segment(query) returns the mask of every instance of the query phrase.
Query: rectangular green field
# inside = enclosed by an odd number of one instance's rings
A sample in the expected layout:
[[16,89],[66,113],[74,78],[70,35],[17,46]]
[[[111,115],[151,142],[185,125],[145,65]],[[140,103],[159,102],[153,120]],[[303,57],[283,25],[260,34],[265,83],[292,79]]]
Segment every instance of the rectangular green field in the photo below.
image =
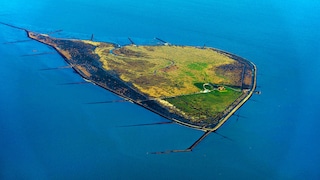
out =
[[167,101],[182,111],[187,115],[185,116],[193,117],[194,122],[195,121],[199,121],[204,120],[210,117],[213,117],[219,113],[223,112],[226,108],[234,102],[237,98],[241,96],[242,92],[232,90],[227,88],[224,92],[216,91],[217,90],[207,93],[203,93],[188,95],[174,97],[165,99]]

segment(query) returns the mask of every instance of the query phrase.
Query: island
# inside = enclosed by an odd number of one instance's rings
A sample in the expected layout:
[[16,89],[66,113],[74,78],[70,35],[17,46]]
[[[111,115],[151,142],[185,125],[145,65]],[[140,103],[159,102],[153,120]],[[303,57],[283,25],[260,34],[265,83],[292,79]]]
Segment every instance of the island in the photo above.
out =
[[[217,129],[221,127],[254,93],[256,88],[256,81],[257,69],[254,63],[230,53],[210,47],[200,47],[172,45],[158,38],[161,44],[153,45],[137,45],[129,38],[131,44],[123,46],[114,43],[100,42],[93,41],[93,36],[88,40],[54,38],[46,34],[37,33],[8,23],[0,22],[0,24],[13,28],[25,31],[30,39],[37,41],[52,47],[60,54],[69,65],[68,67],[72,68],[88,82],[92,83],[118,95],[126,101],[134,103],[163,117],[175,123],[196,129],[206,132],[189,147],[182,150],[170,150],[159,152],[153,154],[160,154],[176,152],[190,152],[206,137],[212,132],[216,133]],[[21,41],[16,41],[11,43],[25,42],[25,40]]]
[[251,62],[240,57],[214,48],[171,45],[167,42],[160,45],[150,46],[130,44],[125,46],[121,46],[113,43],[99,42],[88,40],[66,39],[53,38],[45,34],[41,34],[28,31],[28,37],[50,46],[54,48],[76,72],[80,74],[83,78],[112,92],[120,96],[126,100],[134,103],[177,123],[190,127],[207,131],[215,131],[238,109],[248,100],[253,93],[256,87],[256,66]]

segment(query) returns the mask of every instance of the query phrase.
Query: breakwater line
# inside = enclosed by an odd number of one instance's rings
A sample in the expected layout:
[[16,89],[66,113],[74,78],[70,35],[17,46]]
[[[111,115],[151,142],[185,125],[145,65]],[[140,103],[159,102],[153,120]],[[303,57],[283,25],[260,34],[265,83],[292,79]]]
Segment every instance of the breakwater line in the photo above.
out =
[[30,39],[26,39],[28,40],[19,40],[15,41],[5,42],[2,44],[11,44],[20,43],[34,41]]
[[120,127],[131,127],[142,126],[157,125],[171,124],[175,123],[171,121],[169,122],[163,122],[149,123],[137,124],[129,125],[117,126]]
[[188,152],[192,152],[195,147],[202,141],[210,134],[214,131],[207,131],[198,139],[189,147],[185,149],[169,150],[166,151],[152,152],[149,154],[166,154],[173,153]]

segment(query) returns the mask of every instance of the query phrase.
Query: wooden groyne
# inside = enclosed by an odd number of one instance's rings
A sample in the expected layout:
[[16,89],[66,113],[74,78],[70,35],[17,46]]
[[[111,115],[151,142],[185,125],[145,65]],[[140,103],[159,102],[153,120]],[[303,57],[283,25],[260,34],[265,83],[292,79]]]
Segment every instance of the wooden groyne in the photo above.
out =
[[95,102],[85,103],[88,104],[99,104],[112,103],[116,103],[127,102],[129,101],[125,99],[122,99],[118,100],[113,100],[107,101]]
[[20,40],[8,42],[4,42],[3,44],[11,44],[20,43],[33,41],[30,39],[26,40]]
[[41,71],[52,70],[66,69],[72,68],[72,66],[70,65],[66,66],[65,66],[50,68],[46,68],[40,69]]
[[132,43],[130,44],[135,45],[134,41],[129,37],[128,36],[128,40]]
[[38,56],[52,54],[56,54],[56,52],[45,52],[41,53],[29,54],[21,55],[21,57],[35,56]]
[[210,134],[214,131],[206,131],[201,137],[194,142],[191,146],[186,149],[178,150],[180,149],[176,150],[169,150],[165,151],[155,152],[149,153],[152,154],[166,154],[173,153],[188,152],[192,152],[195,147],[202,141]]
[[232,139],[226,136],[221,134],[216,131],[214,131],[212,132],[220,136],[225,139],[227,139],[231,141],[234,141]]
[[0,24],[13,28],[21,30],[28,32],[28,30],[27,29],[16,26],[6,23],[2,22],[0,22]]
[[155,39],[160,41],[161,42],[165,44],[169,42],[167,42],[161,39],[156,37]]
[[49,35],[61,32],[64,30],[61,29],[59,30],[57,30],[47,33]]
[[119,127],[130,127],[143,126],[158,125],[170,124],[174,123],[171,121],[167,121],[169,122],[164,122],[150,123],[136,124],[132,125],[128,125],[118,126]]
[[91,85],[91,82],[87,82],[86,81],[82,82],[77,82],[63,83],[57,85],[71,85],[84,84],[89,84],[90,83]]

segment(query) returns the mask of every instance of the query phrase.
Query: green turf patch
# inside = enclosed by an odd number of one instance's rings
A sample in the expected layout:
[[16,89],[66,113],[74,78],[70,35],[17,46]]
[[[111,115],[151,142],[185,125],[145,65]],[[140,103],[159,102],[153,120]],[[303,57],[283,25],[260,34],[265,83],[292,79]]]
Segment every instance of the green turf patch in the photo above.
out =
[[[214,91],[213,91],[209,93],[204,93],[189,95],[175,97],[166,99],[166,100],[185,113],[189,116],[194,117],[199,120],[215,116],[217,114],[223,111],[237,99],[242,93],[240,92],[234,91],[230,89],[226,89],[224,92]],[[200,83],[197,83],[198,87]]]
[[208,65],[207,63],[202,63],[198,62],[196,63],[191,63],[187,65],[188,68],[193,70],[202,71],[209,66]]
[[203,90],[203,84],[205,83],[201,82],[196,82],[198,83],[194,83],[194,87],[195,86],[201,90]]

